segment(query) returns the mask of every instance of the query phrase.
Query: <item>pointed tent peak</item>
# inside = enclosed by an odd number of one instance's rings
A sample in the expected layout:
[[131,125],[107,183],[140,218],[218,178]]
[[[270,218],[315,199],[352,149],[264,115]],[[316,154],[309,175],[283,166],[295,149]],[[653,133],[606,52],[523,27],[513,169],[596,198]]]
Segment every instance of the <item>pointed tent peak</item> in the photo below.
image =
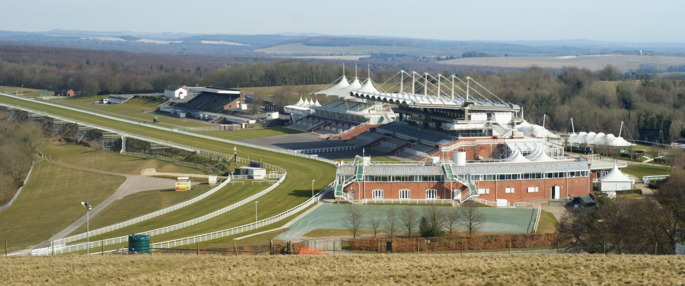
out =
[[302,98],[301,96],[299,99],[299,101],[294,105],[297,106],[301,106],[305,103],[304,102]]
[[362,87],[357,90],[361,92],[372,93],[379,93],[378,89],[376,89],[370,77],[364,83]]
[[321,106],[322,106],[319,102],[317,98],[314,104],[314,106],[320,107]]
[[611,182],[624,181],[632,181],[629,177],[620,171],[617,165],[618,164],[615,164],[612,170],[608,172],[605,176],[604,176],[598,179],[601,181]]
[[333,86],[323,90],[314,93],[315,95],[340,96],[346,93],[346,89],[350,84],[348,80],[344,74],[337,83]]
[[346,89],[348,91],[353,91],[361,88],[362,86],[362,85],[357,77],[354,78],[354,79]]

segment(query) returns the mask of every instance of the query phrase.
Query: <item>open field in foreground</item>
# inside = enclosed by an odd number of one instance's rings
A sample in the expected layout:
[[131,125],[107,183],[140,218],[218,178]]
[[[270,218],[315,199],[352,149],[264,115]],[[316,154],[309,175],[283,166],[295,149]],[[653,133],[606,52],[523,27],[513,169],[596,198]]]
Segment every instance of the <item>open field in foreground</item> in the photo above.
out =
[[387,284],[418,285],[557,285],[562,284],[587,285],[636,284],[663,285],[682,284],[685,273],[685,258],[678,256],[538,254],[408,254],[370,255],[278,256],[195,256],[191,255],[83,256],[25,257],[0,258],[0,269],[5,285],[22,285],[26,284],[59,285],[111,284],[126,285],[307,285],[380,285]]

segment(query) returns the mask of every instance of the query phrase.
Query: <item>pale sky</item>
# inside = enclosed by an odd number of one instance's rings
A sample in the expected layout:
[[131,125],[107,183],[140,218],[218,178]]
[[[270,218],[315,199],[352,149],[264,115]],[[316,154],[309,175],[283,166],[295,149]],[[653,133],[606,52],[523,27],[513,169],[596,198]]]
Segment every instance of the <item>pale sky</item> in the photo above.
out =
[[334,35],[363,35],[454,40],[484,40],[495,41],[583,39],[618,42],[666,42],[685,43],[685,1],[677,0],[573,0],[569,1],[551,0],[419,0],[415,1],[389,0],[289,0],[237,0],[169,0],[161,1],[135,0],[4,0],[0,30],[19,31],[45,31],[56,29],[100,31],[163,32],[182,32],[198,34],[247,34],[314,33]]

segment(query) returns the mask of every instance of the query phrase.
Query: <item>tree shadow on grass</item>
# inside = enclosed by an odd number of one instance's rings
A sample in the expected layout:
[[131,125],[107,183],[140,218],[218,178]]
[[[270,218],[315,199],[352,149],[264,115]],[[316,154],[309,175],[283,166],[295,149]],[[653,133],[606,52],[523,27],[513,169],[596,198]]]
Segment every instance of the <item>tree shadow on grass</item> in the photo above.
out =
[[[311,197],[312,195],[312,191],[310,190],[294,190],[290,192],[289,195],[299,197]],[[315,191],[316,193],[316,190]]]

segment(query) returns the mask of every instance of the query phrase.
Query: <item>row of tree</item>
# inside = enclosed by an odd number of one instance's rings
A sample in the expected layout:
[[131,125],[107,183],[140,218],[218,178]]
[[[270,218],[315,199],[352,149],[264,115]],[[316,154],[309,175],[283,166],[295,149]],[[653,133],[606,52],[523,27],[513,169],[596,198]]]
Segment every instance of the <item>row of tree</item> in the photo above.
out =
[[614,253],[623,254],[628,253],[651,254],[673,254],[676,243],[685,244],[685,188],[685,151],[674,152],[674,162],[671,174],[655,194],[655,198],[633,199],[613,199],[599,198],[597,209],[578,209],[566,215],[559,224],[559,233],[566,238],[570,238],[576,242],[570,249],[595,253]]
[[423,237],[439,237],[447,235],[452,235],[458,232],[464,232],[471,235],[479,231],[482,225],[485,221],[485,215],[473,204],[467,203],[459,207],[443,207],[429,206],[420,211],[415,207],[405,207],[399,210],[392,207],[383,212],[378,209],[366,211],[361,210],[364,207],[357,205],[347,205],[346,214],[342,219],[343,224],[352,234],[355,239],[361,229],[369,229],[373,231],[375,239],[379,233],[384,231],[390,238],[395,237],[396,233],[401,230],[406,231],[407,237],[411,237],[418,227],[419,234]]
[[[400,69],[434,73],[442,70],[445,75],[456,74],[461,77],[469,76],[477,80],[504,100],[522,106],[526,119],[541,124],[543,113],[547,115],[548,128],[559,131],[571,131],[569,118],[573,118],[577,131],[613,132],[617,135],[621,120],[627,124],[625,138],[649,141],[663,137],[665,141],[672,141],[685,131],[685,76],[660,77],[648,74],[624,73],[610,66],[598,71],[569,67],[558,70],[547,70],[535,67],[515,71],[476,69],[468,69],[436,63],[420,63],[408,61],[394,63],[367,61],[360,64],[371,64],[374,80],[381,83],[391,79]],[[69,90],[82,91],[86,94],[111,93],[124,93],[143,90],[161,90],[171,85],[198,85],[236,88],[262,86],[294,86],[331,83],[342,74],[341,64],[322,61],[288,61],[265,58],[192,58],[53,48],[0,46],[0,85],[20,86],[51,90]],[[297,92],[277,95],[287,98],[282,103],[293,103],[298,95],[307,94],[315,90],[300,92],[295,88],[288,90]],[[355,70],[349,67],[346,71],[348,78],[355,77]]]

